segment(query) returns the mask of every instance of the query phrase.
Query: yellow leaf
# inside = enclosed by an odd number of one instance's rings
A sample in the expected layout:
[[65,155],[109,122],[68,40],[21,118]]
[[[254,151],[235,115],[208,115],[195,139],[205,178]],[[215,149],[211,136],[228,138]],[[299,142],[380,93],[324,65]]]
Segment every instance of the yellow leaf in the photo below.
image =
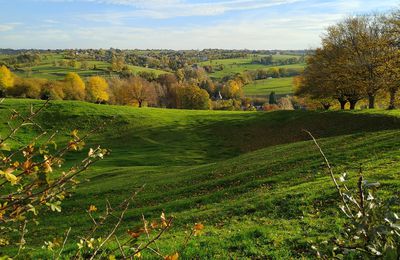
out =
[[75,142],[73,141],[72,140],[69,144],[69,149],[72,150],[77,151],[78,149],[78,148]]
[[72,137],[77,137],[78,131],[77,129],[76,129],[72,131],[71,134]]
[[11,182],[11,185],[15,185],[18,181],[18,178],[13,174],[12,173],[14,170],[11,168],[9,168],[5,171],[1,171],[0,169],[0,175],[4,175],[6,179],[10,182]]
[[167,227],[168,225],[166,219],[165,214],[163,211],[160,217],[161,221],[163,227]]
[[179,255],[177,251],[175,254],[167,256],[163,259],[167,260],[178,260],[179,259]]
[[204,225],[200,223],[196,223],[194,227],[194,230],[203,230],[204,229]]
[[88,210],[89,212],[93,212],[97,211],[97,207],[94,205],[90,205]]
[[44,156],[45,162],[43,164],[43,168],[45,173],[51,173],[53,171],[50,160],[49,159],[47,156]]

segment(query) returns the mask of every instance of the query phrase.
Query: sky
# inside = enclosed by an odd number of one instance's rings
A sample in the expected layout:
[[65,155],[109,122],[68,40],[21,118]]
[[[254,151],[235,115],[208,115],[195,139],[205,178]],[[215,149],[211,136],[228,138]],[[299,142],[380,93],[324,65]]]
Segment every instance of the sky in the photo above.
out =
[[178,50],[214,48],[225,49],[307,49],[318,47],[320,43],[320,37],[328,26],[350,15],[390,11],[400,7],[400,0],[0,0],[0,48],[28,49],[87,48],[152,49],[171,49]]

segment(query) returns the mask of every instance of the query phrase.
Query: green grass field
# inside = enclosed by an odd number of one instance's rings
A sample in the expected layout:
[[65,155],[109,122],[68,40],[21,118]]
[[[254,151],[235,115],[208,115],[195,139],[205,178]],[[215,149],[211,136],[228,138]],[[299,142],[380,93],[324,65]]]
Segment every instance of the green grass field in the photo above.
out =
[[[112,64],[106,62],[100,61],[90,60],[86,60],[89,69],[82,69],[78,68],[68,67],[55,66],[53,62],[63,60],[64,58],[62,54],[48,54],[46,55],[42,55],[42,59],[40,64],[30,67],[23,67],[21,71],[16,71],[15,74],[22,77],[47,78],[45,79],[58,80],[63,79],[65,75],[69,72],[73,72],[78,73],[81,77],[85,77],[96,76],[98,75],[107,77],[110,76],[108,69]],[[129,65],[129,69],[134,73],[143,72],[141,71],[154,73],[157,75],[168,73],[168,72],[160,70],[142,67],[137,66]],[[92,69],[94,65],[96,65],[96,69]],[[0,60],[2,58],[0,55]],[[5,58],[6,56],[2,57]]]
[[277,78],[261,80],[254,81],[254,82],[244,86],[243,89],[245,96],[256,97],[264,97],[269,95],[273,91],[278,95],[289,95],[293,94],[293,77],[288,77],[286,78]]
[[[171,253],[176,251],[183,242],[185,227],[199,221],[205,225],[204,234],[191,240],[188,247],[180,253],[182,259],[262,259],[315,258],[311,249],[312,241],[321,242],[339,232],[342,215],[337,209],[338,198],[326,172],[317,150],[302,129],[310,130],[319,140],[337,173],[345,171],[355,180],[361,163],[367,179],[382,182],[382,194],[398,192],[400,185],[397,169],[400,165],[399,137],[400,111],[311,112],[306,111],[242,112],[173,110],[99,105],[77,102],[64,101],[54,103],[36,120],[49,129],[58,129],[62,134],[76,128],[85,133],[100,123],[114,118],[102,132],[92,137],[87,148],[99,144],[112,150],[111,155],[81,176],[82,182],[72,197],[64,201],[62,214],[48,212],[43,216],[39,227],[30,226],[26,238],[29,245],[23,256],[37,258],[48,256],[40,249],[44,241],[56,236],[60,236],[71,226],[70,242],[66,245],[66,252],[72,252],[77,237],[92,223],[85,211],[91,203],[103,210],[106,198],[114,205],[123,200],[128,194],[144,184],[145,188],[135,200],[120,230],[121,235],[129,228],[139,223],[143,214],[149,219],[158,218],[162,210],[176,218],[174,228],[159,243],[162,251]],[[0,107],[0,133],[4,134],[8,128],[6,122],[10,109],[27,110],[27,106],[32,103],[38,105],[40,101],[7,99]],[[35,132],[28,129],[21,132],[20,141],[30,140]],[[84,155],[76,153],[66,158],[73,161]],[[65,140],[65,135],[61,134],[59,141]]]
[[[202,62],[201,61],[200,65],[210,65],[215,66],[220,64],[224,65],[224,69],[220,71],[216,71],[212,73],[210,73],[210,77],[218,79],[222,78],[226,76],[233,75],[237,73],[241,73],[247,70],[251,70],[264,69],[273,67],[280,68],[290,68],[299,69],[304,68],[305,64],[296,64],[277,66],[273,65],[251,64],[253,58],[239,58],[237,59],[228,59],[214,60]],[[274,55],[273,58],[276,61],[283,60],[294,57],[299,57],[292,55]]]

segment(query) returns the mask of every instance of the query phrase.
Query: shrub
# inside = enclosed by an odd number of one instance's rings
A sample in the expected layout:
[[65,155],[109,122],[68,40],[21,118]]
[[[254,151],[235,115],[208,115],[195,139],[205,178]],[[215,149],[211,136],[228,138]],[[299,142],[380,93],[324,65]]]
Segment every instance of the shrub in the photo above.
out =
[[26,78],[28,79],[18,78],[17,78],[13,87],[9,88],[7,91],[7,95],[10,95],[16,97],[24,97],[28,98],[39,99],[41,95],[42,87],[46,84],[46,80],[42,79]]
[[377,195],[377,191],[380,186],[380,183],[372,183],[365,180],[360,172],[357,184],[357,190],[353,192],[349,190],[346,184],[347,180],[347,174],[345,173],[338,178],[334,174],[333,169],[323,151],[316,140],[309,131],[308,133],[311,137],[323,157],[332,181],[334,184],[341,202],[339,207],[346,221],[343,227],[343,232],[333,239],[331,243],[320,243],[320,245],[311,247],[317,252],[318,256],[326,258],[349,258],[372,259],[378,258],[391,259],[399,259],[400,255],[400,219],[398,215],[392,211],[393,205],[399,205],[399,197],[394,197],[386,201],[381,199]]

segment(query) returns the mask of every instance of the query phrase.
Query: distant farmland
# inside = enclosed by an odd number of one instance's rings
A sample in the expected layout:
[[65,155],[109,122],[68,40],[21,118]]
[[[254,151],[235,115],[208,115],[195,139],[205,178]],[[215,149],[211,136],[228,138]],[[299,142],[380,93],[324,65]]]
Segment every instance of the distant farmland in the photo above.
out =
[[[64,60],[68,60],[64,58],[64,54],[47,54],[45,55],[41,55],[42,59],[39,64],[31,65],[25,65],[13,72],[17,75],[23,77],[44,78],[52,80],[59,80],[64,78],[65,74],[70,72],[74,72],[78,74],[82,77],[87,77],[99,75],[105,77],[110,76],[116,74],[109,71],[110,63],[102,61],[98,61],[89,59],[85,60],[76,61],[77,67],[56,65],[56,63],[59,63]],[[128,65],[130,71],[134,73],[143,72],[150,72],[156,75],[164,74],[169,72],[161,70],[154,69],[143,67]],[[8,57],[7,55],[0,55],[0,61]],[[87,68],[81,68],[83,63],[86,63]]]
[[269,95],[271,92],[275,92],[278,95],[289,95],[293,94],[293,77],[289,77],[285,78],[277,78],[261,80],[254,81],[254,82],[245,86],[244,86],[243,90],[245,95],[248,96],[256,97]]

